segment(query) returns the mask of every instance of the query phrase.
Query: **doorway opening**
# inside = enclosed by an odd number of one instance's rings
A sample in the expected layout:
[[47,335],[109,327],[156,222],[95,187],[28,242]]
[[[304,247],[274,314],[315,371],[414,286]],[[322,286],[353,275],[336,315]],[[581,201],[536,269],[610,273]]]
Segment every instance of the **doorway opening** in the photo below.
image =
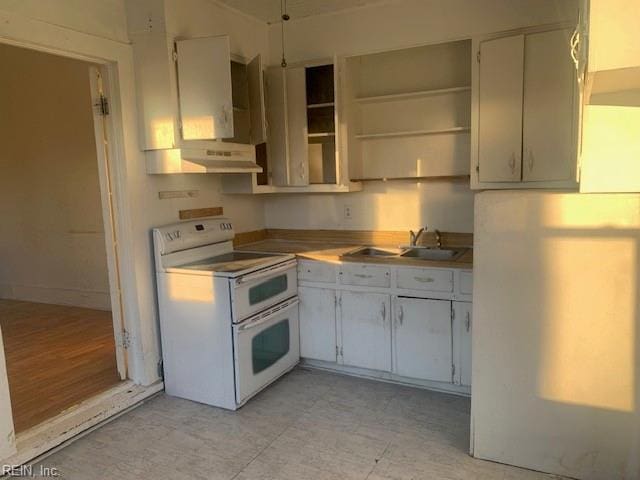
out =
[[108,165],[102,109],[93,106],[102,89],[101,67],[87,62],[0,43],[0,61],[4,67],[0,82],[0,208],[2,223],[0,242],[0,327],[3,339],[15,433],[21,433],[54,417],[89,398],[110,389],[126,378],[126,360],[122,342],[122,310],[120,297]]

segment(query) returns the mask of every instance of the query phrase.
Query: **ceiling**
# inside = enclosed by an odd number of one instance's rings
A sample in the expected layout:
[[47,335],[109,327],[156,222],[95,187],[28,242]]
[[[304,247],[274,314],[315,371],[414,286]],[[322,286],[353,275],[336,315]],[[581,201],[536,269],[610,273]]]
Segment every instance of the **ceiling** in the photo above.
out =
[[[392,0],[286,0],[287,8],[287,12],[290,16],[292,20],[310,16],[326,14],[375,4],[388,3]],[[221,2],[237,10],[269,23],[275,23],[280,21],[280,16],[281,0],[218,0]]]

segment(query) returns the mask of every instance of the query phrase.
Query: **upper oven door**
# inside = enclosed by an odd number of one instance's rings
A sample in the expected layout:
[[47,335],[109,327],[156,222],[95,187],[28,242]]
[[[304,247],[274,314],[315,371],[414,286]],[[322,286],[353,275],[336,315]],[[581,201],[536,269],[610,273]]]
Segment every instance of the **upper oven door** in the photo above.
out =
[[292,368],[298,363],[300,355],[299,346],[298,298],[292,298],[267,311],[250,318],[243,322],[233,326],[235,351],[234,355],[236,382],[236,402],[240,405],[274,380]]
[[296,259],[242,276],[232,281],[232,290],[231,288],[233,322],[237,323],[254,314],[262,311],[282,301],[297,295],[297,274]]

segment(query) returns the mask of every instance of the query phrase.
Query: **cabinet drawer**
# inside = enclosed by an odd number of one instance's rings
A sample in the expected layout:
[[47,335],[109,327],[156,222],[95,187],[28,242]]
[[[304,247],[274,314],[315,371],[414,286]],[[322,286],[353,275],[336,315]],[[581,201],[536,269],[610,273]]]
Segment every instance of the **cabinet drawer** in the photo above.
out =
[[327,263],[316,261],[311,261],[307,260],[298,262],[298,279],[304,281],[326,283],[335,283],[336,279],[334,265]]
[[397,271],[397,286],[401,289],[420,290],[440,292],[453,292],[453,272],[448,270],[443,270],[423,268],[399,268]]
[[466,294],[471,295],[473,292],[473,277],[472,272],[466,271],[460,272],[460,284],[459,289],[461,294]]
[[376,266],[361,264],[346,264],[341,266],[340,277],[340,283],[346,285],[380,287],[390,287],[390,269],[386,267]]

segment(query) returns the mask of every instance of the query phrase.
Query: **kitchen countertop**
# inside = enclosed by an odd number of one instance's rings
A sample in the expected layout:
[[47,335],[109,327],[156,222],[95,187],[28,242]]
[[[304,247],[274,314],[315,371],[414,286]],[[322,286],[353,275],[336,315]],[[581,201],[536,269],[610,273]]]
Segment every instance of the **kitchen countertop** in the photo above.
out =
[[[463,250],[463,254],[452,260],[429,260],[401,257],[353,257],[344,255],[356,249],[372,245],[364,245],[344,243],[326,243],[288,240],[280,239],[266,239],[260,241],[239,246],[236,250],[279,253],[288,253],[295,254],[298,258],[330,262],[348,262],[382,264],[437,267],[444,268],[454,268],[471,269],[473,264],[473,249],[467,248],[451,247]],[[392,246],[374,245],[379,248],[397,248],[397,245]]]

